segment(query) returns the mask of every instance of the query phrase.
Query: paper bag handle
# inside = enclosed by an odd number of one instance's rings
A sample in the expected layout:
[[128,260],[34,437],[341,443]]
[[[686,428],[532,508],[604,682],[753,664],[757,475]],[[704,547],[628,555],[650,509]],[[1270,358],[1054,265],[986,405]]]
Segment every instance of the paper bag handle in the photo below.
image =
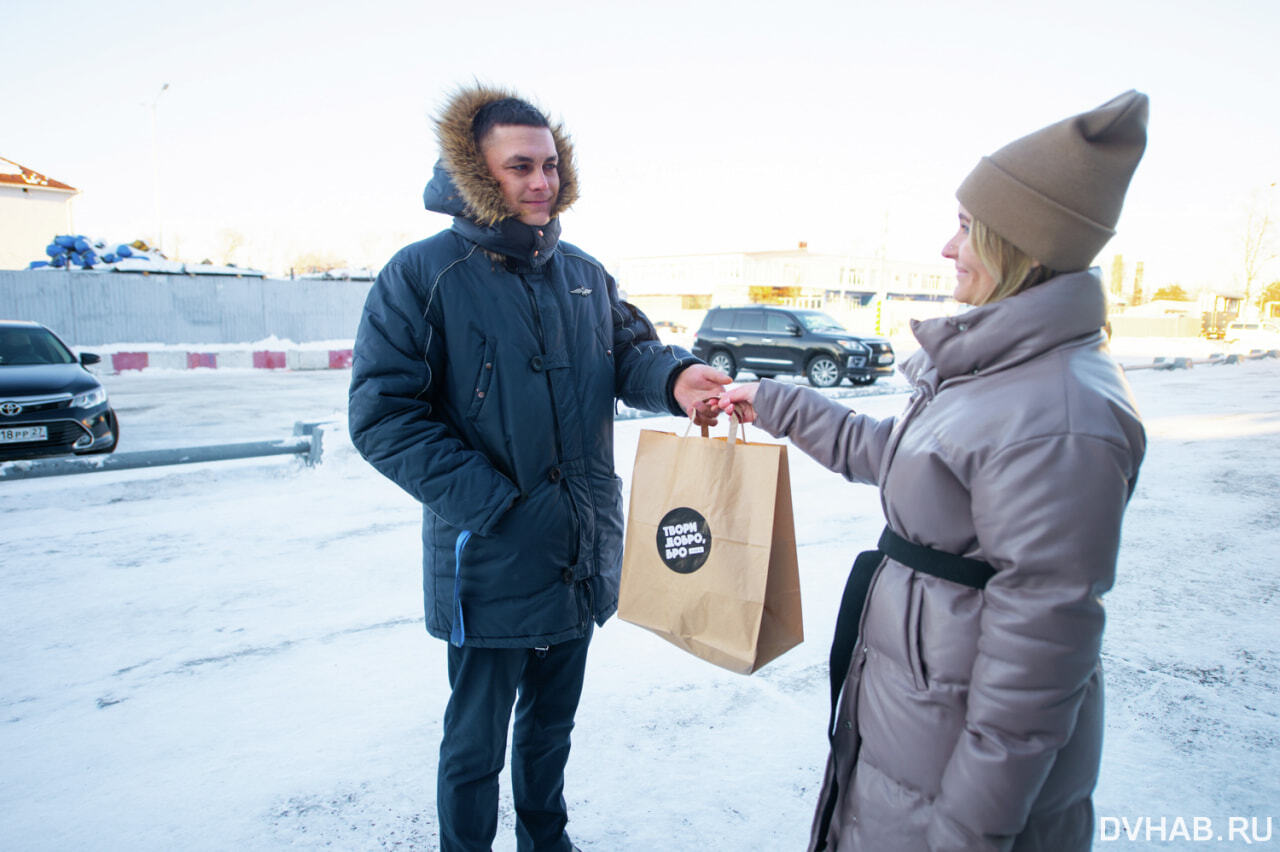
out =
[[[736,443],[738,428],[741,422],[734,411],[729,411],[729,430],[727,440],[730,452]],[[702,424],[700,430],[702,438],[710,438],[709,428],[706,424]],[[683,437],[688,437],[694,422],[694,418],[690,417]],[[743,429],[744,441],[745,439],[745,426]]]

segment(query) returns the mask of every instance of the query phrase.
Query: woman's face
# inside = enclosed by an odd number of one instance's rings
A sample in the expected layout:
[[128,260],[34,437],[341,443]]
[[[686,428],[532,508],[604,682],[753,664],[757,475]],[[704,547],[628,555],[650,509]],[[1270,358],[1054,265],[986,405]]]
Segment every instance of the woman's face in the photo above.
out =
[[957,283],[953,296],[956,300],[962,303],[973,305],[982,304],[996,288],[996,281],[992,274],[979,259],[973,248],[970,237],[971,217],[966,209],[961,205],[958,210],[959,226],[954,236],[943,246],[942,255],[955,263]]

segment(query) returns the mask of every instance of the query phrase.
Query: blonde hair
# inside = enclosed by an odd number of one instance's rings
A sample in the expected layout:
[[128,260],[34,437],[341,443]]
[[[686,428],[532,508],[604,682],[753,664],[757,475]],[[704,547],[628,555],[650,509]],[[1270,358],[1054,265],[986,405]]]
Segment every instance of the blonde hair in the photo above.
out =
[[970,225],[970,241],[975,253],[996,282],[996,286],[981,304],[989,304],[1012,296],[1046,281],[1058,274],[1037,261],[977,219],[972,219]]

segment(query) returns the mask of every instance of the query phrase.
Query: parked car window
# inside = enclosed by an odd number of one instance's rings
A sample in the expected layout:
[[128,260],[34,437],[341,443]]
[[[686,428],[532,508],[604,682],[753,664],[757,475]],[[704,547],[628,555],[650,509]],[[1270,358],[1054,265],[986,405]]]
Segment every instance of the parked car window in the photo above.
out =
[[75,359],[69,350],[50,334],[39,329],[27,330],[0,330],[0,364],[26,365],[75,363]]
[[841,332],[846,330],[840,323],[830,316],[820,311],[814,311],[800,314],[800,318],[806,328],[811,331],[832,331]]
[[764,324],[764,312],[757,310],[750,310],[738,312],[734,319],[733,330],[744,331],[763,331],[765,327]]
[[792,329],[796,327],[796,322],[787,314],[776,312],[769,312],[765,314],[766,320],[766,330],[771,333],[784,334],[790,334]]

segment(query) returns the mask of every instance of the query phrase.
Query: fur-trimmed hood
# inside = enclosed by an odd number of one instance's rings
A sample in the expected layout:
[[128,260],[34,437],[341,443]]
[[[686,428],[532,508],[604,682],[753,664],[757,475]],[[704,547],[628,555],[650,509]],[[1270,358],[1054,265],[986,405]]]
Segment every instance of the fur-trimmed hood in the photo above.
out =
[[[441,159],[424,194],[426,208],[434,211],[467,218],[482,226],[492,226],[512,215],[503,197],[500,185],[490,172],[473,137],[472,127],[475,115],[486,104],[506,98],[519,96],[508,90],[478,84],[462,88],[453,94],[435,122]],[[560,189],[550,213],[553,219],[572,205],[579,195],[571,140],[561,124],[553,123],[550,128],[557,151]]]

